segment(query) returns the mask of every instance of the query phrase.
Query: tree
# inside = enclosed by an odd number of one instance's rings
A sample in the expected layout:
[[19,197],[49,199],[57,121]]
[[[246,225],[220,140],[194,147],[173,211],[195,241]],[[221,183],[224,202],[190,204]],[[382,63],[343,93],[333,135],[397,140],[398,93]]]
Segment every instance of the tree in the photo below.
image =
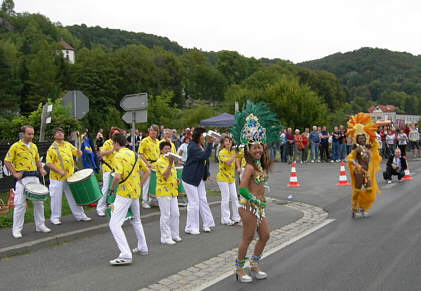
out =
[[11,16],[15,14],[14,9],[15,5],[13,0],[3,0],[2,5],[2,6],[1,10],[7,14],[7,15]]
[[242,81],[249,76],[249,71],[247,59],[238,53],[234,51],[221,51],[217,53],[218,60],[216,64],[216,69],[224,75],[228,82],[228,84],[238,84]]

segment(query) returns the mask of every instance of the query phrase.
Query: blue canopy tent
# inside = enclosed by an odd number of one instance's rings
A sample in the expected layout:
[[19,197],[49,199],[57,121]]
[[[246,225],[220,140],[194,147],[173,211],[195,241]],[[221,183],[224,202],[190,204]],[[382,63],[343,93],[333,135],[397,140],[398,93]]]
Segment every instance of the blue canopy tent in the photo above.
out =
[[219,115],[208,119],[202,120],[200,122],[200,126],[207,127],[205,126],[224,127],[231,127],[234,123],[234,115],[227,113],[223,113]]

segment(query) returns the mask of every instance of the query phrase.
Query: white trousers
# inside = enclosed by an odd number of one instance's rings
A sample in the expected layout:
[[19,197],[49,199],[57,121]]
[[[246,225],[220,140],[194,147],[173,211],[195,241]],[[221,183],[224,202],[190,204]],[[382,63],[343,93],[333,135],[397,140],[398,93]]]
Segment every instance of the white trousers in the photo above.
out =
[[[149,203],[151,199],[149,199],[149,192],[150,176],[148,176],[148,177],[144,182],[143,186],[142,187],[142,202],[146,202]],[[145,172],[142,172],[142,174],[145,174]]]
[[139,199],[133,199],[122,197],[117,195],[113,205],[114,207],[109,224],[110,229],[120,251],[119,258],[126,259],[132,259],[132,253],[123,230],[122,226],[125,220],[128,209],[131,208],[131,210],[134,218],[130,220],[136,235],[138,241],[137,248],[142,252],[148,252],[148,249],[144,232],[140,217]]
[[238,212],[239,203],[238,200],[235,183],[217,182],[221,193],[221,224],[227,224],[231,221],[230,216],[230,211],[229,202],[231,198],[232,210],[233,214],[232,221],[239,222],[241,219]]
[[109,181],[111,177],[111,172],[103,172],[103,182],[101,192],[102,190],[102,195],[100,199],[98,200],[96,210],[98,214],[102,214],[105,213],[106,207],[106,199],[109,186]]
[[199,213],[202,218],[203,222],[203,227],[214,227],[215,225],[213,217],[207,201],[206,195],[206,191],[203,179],[197,187],[193,185],[187,183],[183,181],[183,186],[186,192],[187,197],[188,201],[187,208],[187,219],[185,229],[186,232],[199,232]]
[[[23,193],[24,192],[24,188],[27,183],[39,183],[39,179],[36,177],[26,177],[16,182],[14,193],[14,200],[13,221],[13,225],[12,232],[22,231],[24,222],[24,218],[26,210],[26,198]],[[34,212],[33,210],[34,216],[35,226],[40,227],[45,224],[44,211],[44,206],[43,201],[32,201]]]
[[62,204],[62,195],[64,191],[69,206],[75,219],[79,221],[86,217],[82,206],[77,205],[72,194],[68,185],[67,181],[61,181],[50,179],[50,183],[49,188],[51,199],[51,213],[50,222],[61,218]]
[[157,197],[158,202],[160,210],[160,225],[161,239],[161,243],[165,243],[175,238],[179,238],[179,213],[178,202],[177,197]]

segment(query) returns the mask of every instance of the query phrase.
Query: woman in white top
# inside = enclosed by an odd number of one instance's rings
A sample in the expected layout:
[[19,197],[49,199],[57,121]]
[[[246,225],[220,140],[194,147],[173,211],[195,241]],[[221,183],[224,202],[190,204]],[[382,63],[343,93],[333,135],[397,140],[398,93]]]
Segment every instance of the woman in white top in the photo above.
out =
[[189,143],[191,139],[190,136],[185,136],[182,144],[179,148],[177,154],[181,156],[183,164],[186,162],[187,158],[187,148]]
[[401,129],[400,131],[399,129],[399,134],[397,136],[398,143],[398,147],[399,147],[401,151],[401,155],[405,157],[406,157],[406,148],[408,141],[408,137],[405,132]]
[[395,140],[396,136],[394,132],[391,130],[389,130],[388,133],[385,138],[386,144],[388,158],[389,157],[392,155],[394,155],[394,151],[396,147]]

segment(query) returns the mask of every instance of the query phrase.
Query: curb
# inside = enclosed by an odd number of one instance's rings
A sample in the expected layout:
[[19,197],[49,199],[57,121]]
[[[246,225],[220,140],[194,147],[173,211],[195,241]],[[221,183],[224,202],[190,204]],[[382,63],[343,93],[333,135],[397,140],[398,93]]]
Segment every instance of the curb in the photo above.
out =
[[[17,244],[9,247],[5,247],[0,249],[0,260],[4,259],[10,256],[20,255],[20,254],[32,251],[40,248],[47,247],[62,243],[81,238],[87,237],[92,235],[104,233],[105,231],[109,231],[109,223],[103,223],[97,225],[76,230],[70,231],[63,233],[50,235],[43,238],[37,239],[35,240]],[[160,216],[159,209],[157,212],[151,213],[141,216],[142,223],[147,223],[153,221],[156,216]],[[208,202],[210,207],[214,207],[220,204],[220,201],[216,201],[212,202]],[[187,209],[187,207],[180,207],[179,211],[184,213]],[[123,228],[128,227],[128,224],[123,224]]]

